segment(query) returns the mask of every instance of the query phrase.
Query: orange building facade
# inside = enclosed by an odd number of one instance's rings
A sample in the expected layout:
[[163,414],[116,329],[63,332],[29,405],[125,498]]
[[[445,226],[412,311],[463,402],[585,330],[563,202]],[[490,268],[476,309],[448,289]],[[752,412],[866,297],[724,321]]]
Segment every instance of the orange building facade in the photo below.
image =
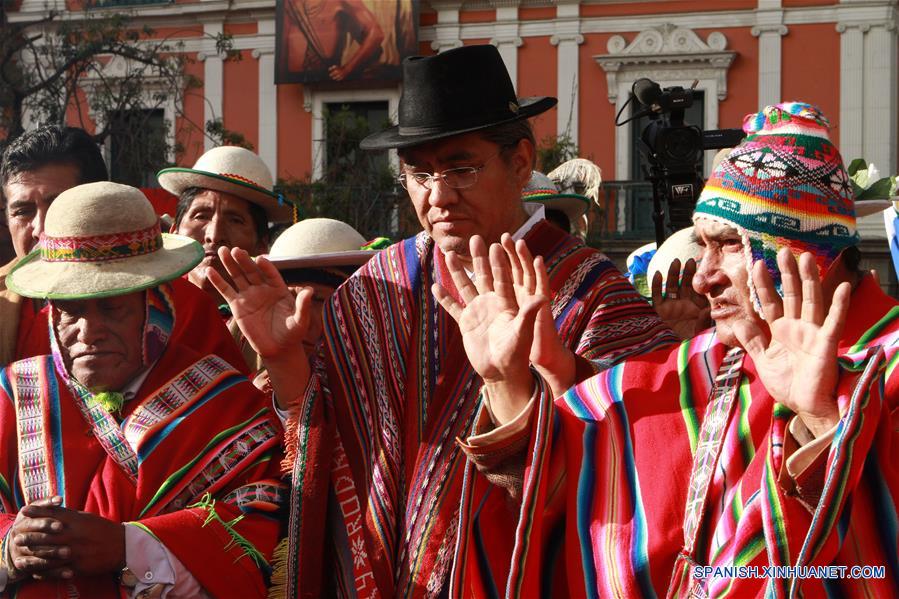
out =
[[[634,127],[616,127],[614,121],[636,79],[647,76],[663,85],[689,85],[695,79],[702,98],[693,116],[704,129],[739,127],[744,115],[779,100],[802,100],[818,104],[833,121],[833,137],[846,159],[865,157],[887,175],[898,171],[897,142],[899,138],[897,8],[894,0],[423,0],[417,5],[419,50],[426,55],[465,44],[492,43],[500,50],[520,95],[555,95],[559,105],[534,121],[538,140],[565,135],[577,146],[581,156],[593,159],[602,169],[605,180],[627,181],[637,178]],[[184,42],[183,51],[198,59],[189,67],[203,82],[202,88],[184,98],[183,105],[165,107],[169,130],[186,150],[178,161],[189,165],[213,142],[198,131],[186,134],[177,125],[179,112],[198,123],[220,118],[226,128],[243,134],[274,172],[283,178],[315,178],[325,167],[323,113],[331,104],[373,102],[395,115],[402,84],[377,86],[274,84],[276,21],[274,0],[179,0],[147,4],[147,0],[105,0],[103,10],[128,11],[137,21]],[[71,0],[22,0],[10,20],[27,18],[51,8],[76,12]],[[226,60],[217,53],[211,35],[229,32],[242,60]],[[612,215],[611,227],[628,228],[627,215]],[[872,236],[883,229],[882,223],[865,225]],[[715,152],[706,152],[706,172]],[[373,3],[393,0],[364,0]]]

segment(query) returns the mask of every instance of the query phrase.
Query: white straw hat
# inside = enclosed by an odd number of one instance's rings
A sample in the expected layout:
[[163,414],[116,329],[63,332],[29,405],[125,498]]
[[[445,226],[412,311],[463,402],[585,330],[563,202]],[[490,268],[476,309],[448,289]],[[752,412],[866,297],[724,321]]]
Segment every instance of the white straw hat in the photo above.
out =
[[273,222],[284,222],[292,219],[293,209],[274,190],[272,174],[261,158],[250,150],[235,146],[223,146],[209,150],[200,157],[192,168],[171,167],[161,170],[157,175],[158,182],[164,189],[178,196],[188,188],[195,187],[229,193],[263,207],[269,220]]
[[273,243],[268,259],[279,269],[318,268],[340,266],[358,266],[368,261],[377,251],[360,249],[367,242],[353,227],[341,221],[325,218],[311,218],[299,222],[286,229]]
[[121,295],[149,288],[178,277],[195,267],[203,258],[202,246],[188,237],[162,233],[158,219],[149,200],[136,188],[109,182],[97,182],[70,188],[59,195],[47,211],[44,232],[36,249],[20,261],[7,278],[7,287],[22,296],[51,299],[85,299]]
[[677,231],[667,238],[652,257],[647,268],[647,281],[650,287],[656,272],[661,272],[664,281],[667,277],[670,265],[676,259],[680,259],[681,269],[690,258],[699,261],[702,251],[701,247],[697,244],[693,232],[693,227],[691,226]]

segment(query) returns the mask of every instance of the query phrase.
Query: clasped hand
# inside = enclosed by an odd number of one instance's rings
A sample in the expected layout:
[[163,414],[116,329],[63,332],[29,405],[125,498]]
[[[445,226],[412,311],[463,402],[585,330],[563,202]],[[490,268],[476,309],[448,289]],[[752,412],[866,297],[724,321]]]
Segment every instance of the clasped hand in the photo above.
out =
[[125,532],[123,524],[89,513],[63,508],[60,496],[34,501],[20,510],[8,534],[7,553],[7,566],[12,579],[31,577],[37,579],[70,578],[76,575],[92,575],[116,573],[125,566]]

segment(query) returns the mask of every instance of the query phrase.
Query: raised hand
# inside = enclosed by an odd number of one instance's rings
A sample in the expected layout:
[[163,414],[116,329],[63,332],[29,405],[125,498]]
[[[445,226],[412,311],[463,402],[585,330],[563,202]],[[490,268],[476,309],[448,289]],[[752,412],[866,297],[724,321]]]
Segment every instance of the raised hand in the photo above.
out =
[[[698,332],[711,326],[709,301],[693,289],[692,280],[697,268],[696,261],[692,258],[687,260],[681,277],[681,263],[679,259],[673,260],[664,281],[660,271],[656,272],[651,282],[651,296],[654,309],[661,319],[682,339],[693,338]],[[667,282],[665,294],[662,293],[663,282]]]
[[765,319],[770,329],[770,334],[757,322],[747,319],[733,326],[736,337],[755,363],[761,381],[775,400],[794,411],[816,438],[834,427],[840,416],[835,394],[838,376],[837,349],[848,309],[851,286],[847,281],[836,286],[828,311],[814,257],[809,253],[802,253],[798,264],[788,249],[782,248],[776,257],[782,278],[783,300],[776,292],[773,282],[762,261],[755,262],[751,273]]
[[210,267],[206,276],[228,303],[234,318],[242,332],[267,368],[275,398],[282,408],[286,408],[304,392],[310,376],[309,364],[302,343],[310,327],[312,290],[305,287],[294,297],[273,265],[264,258],[251,259],[246,250],[222,248],[218,250],[220,260],[234,283],[233,287],[216,271]]
[[218,248],[219,258],[234,283],[234,288],[216,271],[210,267],[207,275],[210,281],[228,303],[234,318],[254,350],[264,359],[276,356],[285,351],[290,351],[301,345],[309,325],[309,317],[312,292],[307,289],[302,290],[295,299],[275,267],[264,258],[252,259],[246,251],[238,248]]
[[[550,304],[547,300],[541,307],[536,317],[533,340],[529,357],[531,363],[549,385],[554,395],[559,396],[576,383],[575,354],[563,343],[556,329]],[[550,298],[551,292],[548,275],[542,257],[533,258],[523,239],[513,243],[511,236],[507,233],[500,238],[511,267],[513,285],[517,301],[521,306],[534,296]]]
[[462,299],[461,304],[437,283],[432,288],[435,297],[459,325],[466,353],[471,364],[484,381],[489,391],[492,412],[500,425],[516,417],[530,398],[534,384],[530,369],[530,356],[537,314],[547,301],[546,296],[534,295],[519,303],[512,279],[512,270],[506,253],[500,245],[494,243],[489,250],[480,236],[474,236],[470,242],[470,251],[475,275],[474,282],[469,278],[456,254],[450,251],[445,259],[453,281]]

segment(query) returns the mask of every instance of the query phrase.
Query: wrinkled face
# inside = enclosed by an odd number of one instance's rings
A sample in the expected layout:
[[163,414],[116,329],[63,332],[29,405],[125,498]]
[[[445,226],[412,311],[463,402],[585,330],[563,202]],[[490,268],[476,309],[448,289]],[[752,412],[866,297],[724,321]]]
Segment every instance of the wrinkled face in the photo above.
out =
[[64,361],[70,373],[87,388],[93,391],[119,391],[142,370],[141,342],[145,317],[145,296],[144,291],[130,294],[108,298],[81,300],[54,300],[55,319],[54,323]]
[[469,239],[476,234],[482,235],[487,243],[498,242],[503,232],[514,233],[527,219],[521,203],[521,192],[530,176],[534,147],[529,141],[523,140],[497,157],[499,145],[485,140],[476,132],[452,137],[414,147],[404,152],[403,173],[424,172],[433,174],[460,167],[482,167],[473,186],[462,189],[451,188],[441,179],[432,181],[430,190],[406,176],[408,192],[422,226],[444,252],[454,250],[464,259],[469,253]]
[[230,281],[217,255],[218,247],[237,247],[245,250],[252,255],[264,253],[267,249],[264,240],[259,239],[248,201],[231,194],[205,189],[196,196],[173,232],[182,235],[190,237],[203,245],[205,254],[203,261],[189,273],[189,279],[197,286],[211,294],[218,294],[206,277],[207,268],[211,266],[217,270],[226,280]]
[[313,291],[313,296],[311,305],[312,310],[309,330],[303,340],[303,345],[307,355],[311,355],[314,351],[321,337],[323,330],[323,309],[325,304],[332,294],[336,291],[336,287],[320,283],[303,283],[289,286],[290,291],[296,296],[302,287],[310,287]]
[[11,239],[17,256],[21,257],[29,253],[37,243],[43,230],[46,213],[50,205],[59,194],[68,189],[79,185],[81,181],[78,166],[62,163],[46,165],[31,171],[26,171],[12,176],[3,187],[3,195],[6,201],[6,216]]
[[752,306],[748,282],[748,275],[741,236],[735,228],[708,219],[698,218],[694,225],[694,232],[698,245],[703,249],[693,282],[694,289],[707,297],[711,307],[710,317],[714,320],[719,338],[728,346],[739,345],[733,329],[734,324],[742,320],[754,320],[766,327],[764,321]]

